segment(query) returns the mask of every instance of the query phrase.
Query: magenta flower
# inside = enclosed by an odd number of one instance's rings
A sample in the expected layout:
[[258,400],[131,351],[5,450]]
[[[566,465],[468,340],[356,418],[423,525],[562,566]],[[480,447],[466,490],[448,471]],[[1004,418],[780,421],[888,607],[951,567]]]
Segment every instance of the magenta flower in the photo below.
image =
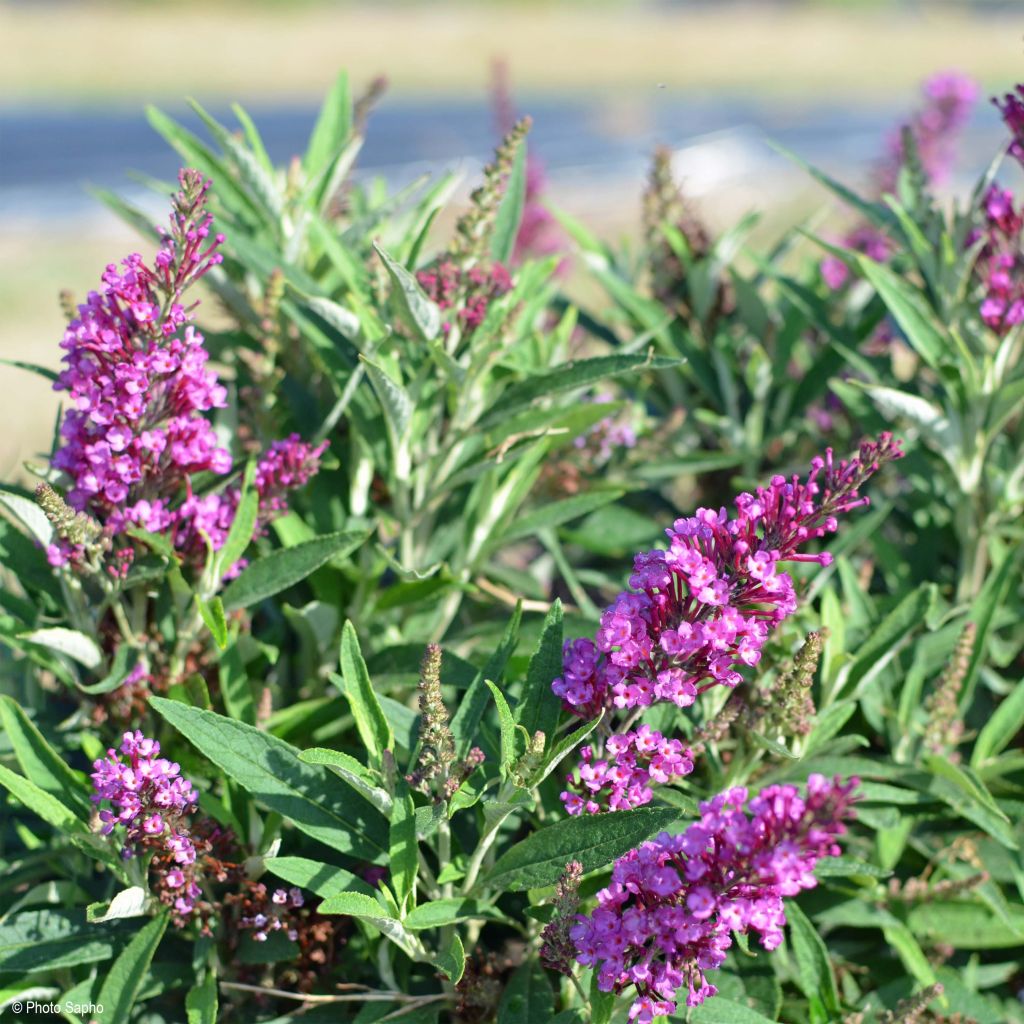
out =
[[797,608],[793,579],[779,567],[785,561],[830,563],[831,555],[802,551],[807,543],[837,530],[837,516],[869,503],[858,489],[885,462],[901,457],[900,445],[886,432],[875,442],[862,444],[858,456],[835,464],[829,448],[824,459],[815,457],[807,479],[774,477],[768,487],[737,496],[735,518],[724,510],[698,509],[695,516],[677,520],[669,531],[670,549],[637,553],[629,591],[622,592],[602,615],[595,642],[583,638],[565,643],[562,674],[551,685],[566,709],[581,717],[592,718],[605,708],[634,708],[670,701],[683,708],[693,704],[698,694],[715,685],[735,686],[741,679],[740,667],[757,665],[769,632]]
[[632,984],[637,991],[629,1019],[647,1024],[656,1016],[675,1012],[679,989],[686,988],[686,1005],[698,1005],[718,991],[705,974],[720,967],[732,942],[731,932],[756,932],[766,950],[781,944],[786,917],[782,898],[816,886],[813,870],[820,859],[840,853],[835,838],[847,831],[842,821],[851,817],[856,778],[844,783],[811,774],[803,797],[793,785],[771,785],[747,803],[747,789],[736,787],[700,805],[701,818],[681,835],[661,834],[615,862],[610,884],[597,894],[598,907],[588,916],[580,915],[569,933],[576,946],[578,963],[595,968],[599,990],[620,993]]
[[895,190],[900,170],[906,162],[903,131],[908,128],[914,140],[921,168],[927,181],[939,184],[948,178],[953,165],[958,137],[968,120],[979,95],[979,86],[973,79],[955,70],[936,73],[923,84],[923,105],[909,120],[890,135],[887,147],[888,153],[877,172],[878,192],[891,192]]
[[140,731],[124,733],[119,750],[109,749],[107,757],[94,761],[92,777],[95,803],[109,802],[110,808],[99,811],[103,834],[110,834],[117,825],[125,828],[125,839],[122,852],[126,859],[158,839],[178,856],[195,856],[188,837],[176,833],[170,820],[194,812],[199,797],[193,786],[180,776],[180,766],[161,757],[159,743],[144,737]]
[[650,783],[665,784],[675,777],[681,777],[693,771],[692,752],[678,740],[665,738],[661,733],[643,724],[637,730],[610,736],[604,745],[610,759],[594,761],[594,750],[588,746],[581,749],[581,760],[576,773],[567,777],[569,789],[560,795],[569,814],[597,813],[603,810],[623,810],[648,804],[654,796]]
[[995,97],[992,101],[999,111],[1011,136],[1011,140],[1007,149],[1008,154],[1024,166],[1024,85],[1017,85],[1013,92],[1008,93],[1001,99]]
[[[202,562],[209,543],[215,551],[222,546],[235,516],[239,495],[238,487],[195,493],[194,477],[218,478],[232,471],[232,457],[219,443],[207,413],[226,405],[226,391],[210,368],[203,337],[190,322],[193,306],[184,305],[184,293],[223,258],[217,250],[225,238],[212,234],[213,216],[205,209],[210,183],[194,170],[180,173],[181,190],[173,200],[170,225],[151,268],[137,253],[105,269],[102,291],[91,293],[67,328],[61,346],[66,352],[55,388],[69,393],[72,404],[61,427],[62,444],[52,461],[71,481],[66,500],[73,508],[90,513],[112,537],[131,525],[169,535],[177,548],[193,561]],[[260,531],[267,520],[286,508],[286,491],[304,484],[317,469],[325,444],[313,448],[293,436],[272,446],[259,463],[256,482],[260,495]],[[74,563],[82,557],[73,545],[61,544],[47,551],[51,565]],[[129,568],[131,548],[117,552],[109,571],[120,576]]]
[[[415,277],[424,291],[443,311],[457,306],[456,318],[463,335],[467,337],[483,323],[491,303],[512,289],[512,280],[507,268],[501,262],[493,262],[488,267],[476,266],[464,271],[453,260],[445,258],[428,268],[418,271]],[[446,335],[453,326],[451,321],[442,325]]]

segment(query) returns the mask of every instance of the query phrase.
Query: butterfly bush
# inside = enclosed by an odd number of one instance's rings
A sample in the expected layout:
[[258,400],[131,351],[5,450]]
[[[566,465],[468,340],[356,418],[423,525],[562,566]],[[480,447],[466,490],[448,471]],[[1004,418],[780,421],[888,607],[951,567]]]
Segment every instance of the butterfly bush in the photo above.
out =
[[814,867],[821,858],[840,854],[835,838],[847,831],[843,821],[853,817],[852,804],[857,778],[844,782],[813,773],[808,779],[805,797],[792,785],[770,785],[749,801],[747,789],[737,786],[700,805],[701,818],[680,835],[663,833],[622,857],[614,865],[610,884],[597,894],[597,908],[589,915],[579,915],[570,933],[581,965],[595,968],[599,990],[619,993],[632,985],[637,992],[628,1017],[642,1024],[675,1011],[679,990],[686,989],[686,1004],[694,1007],[718,992],[705,973],[720,968],[732,943],[731,933],[756,933],[765,949],[772,950],[780,945],[786,920],[783,899],[815,886]]
[[[585,638],[568,641],[563,648],[563,672],[551,685],[568,712],[589,720],[604,711],[640,709],[665,701],[684,709],[694,703],[698,694],[720,684],[733,689],[743,679],[739,668],[757,665],[770,631],[797,609],[793,578],[778,569],[782,562],[813,562],[823,566],[832,562],[829,553],[802,551],[807,543],[837,531],[839,515],[870,503],[858,490],[884,463],[902,456],[899,442],[885,432],[876,441],[862,443],[858,456],[835,463],[831,449],[813,461],[807,478],[774,476],[768,487],[736,497],[734,518],[724,509],[699,508],[694,516],[678,520],[668,531],[669,549],[637,553],[629,585],[602,614],[595,641]],[[600,794],[611,811],[648,802],[650,784],[692,771],[692,755],[658,734],[629,734],[609,740],[613,761],[594,761],[590,748],[561,798],[571,814],[601,811]],[[658,757],[636,756],[653,744]]]
[[180,919],[189,918],[203,894],[197,879],[197,848],[188,828],[188,817],[197,810],[198,794],[193,785],[180,775],[180,765],[160,756],[160,744],[137,731],[124,733],[118,750],[109,749],[106,757],[94,761],[92,777],[95,804],[110,804],[99,811],[102,834],[110,834],[117,826],[124,829],[121,853],[125,860],[150,852],[164,853],[168,862],[162,873],[162,888],[172,891],[172,909]]
[[[53,386],[69,395],[72,405],[61,424],[61,444],[51,463],[71,481],[66,497],[71,508],[92,514],[112,536],[132,526],[168,536],[176,548],[194,561],[202,561],[208,544],[216,551],[223,545],[235,516],[240,493],[238,486],[204,493],[196,485],[197,478],[206,484],[232,472],[232,456],[220,443],[207,413],[226,405],[227,391],[209,367],[204,336],[190,322],[196,304],[186,305],[185,293],[223,259],[218,250],[225,236],[212,233],[213,218],[206,208],[211,182],[190,169],[179,175],[181,190],[173,199],[169,226],[151,267],[137,253],[105,268],[100,291],[91,292],[67,327],[62,343],[64,368]],[[325,445],[312,447],[295,435],[274,443],[258,463],[255,479],[263,522],[286,507],[286,492],[304,484],[317,470]],[[75,562],[75,547],[60,543],[48,551],[52,564]]]
[[602,615],[595,642],[582,638],[565,644],[562,675],[552,683],[566,710],[582,718],[593,718],[604,708],[636,708],[668,700],[682,708],[693,704],[699,692],[719,684],[733,687],[742,679],[737,667],[757,665],[769,631],[797,608],[793,581],[778,565],[785,561],[830,564],[830,554],[802,552],[802,546],[837,530],[839,515],[870,503],[858,490],[883,463],[901,457],[899,442],[886,432],[875,442],[864,442],[857,457],[835,463],[831,449],[813,460],[808,478],[774,476],[768,487],[736,497],[734,518],[722,509],[699,508],[694,516],[677,520],[668,531],[669,549],[637,553],[629,590],[621,593]]
[[580,750],[581,760],[576,773],[568,778],[571,791],[563,792],[562,799],[570,814],[597,813],[605,806],[610,810],[624,810],[648,804],[654,796],[649,783],[667,784],[672,778],[686,775],[693,771],[693,753],[678,740],[670,739],[642,724],[637,730],[610,736],[604,746],[610,757],[606,760],[595,760],[594,749],[588,745]]
[[[875,194],[879,196],[896,191],[901,170],[907,164],[906,133],[912,138],[920,172],[928,183],[940,184],[948,178],[953,167],[958,139],[970,116],[979,94],[979,88],[974,80],[956,71],[945,71],[933,75],[923,84],[923,105],[911,118],[892,131],[887,139],[885,153],[873,174]],[[885,263],[891,256],[895,248],[890,239],[872,223],[858,223],[839,241],[843,247],[864,254],[874,262]],[[822,278],[830,289],[837,290],[848,282],[850,273],[844,261],[836,256],[827,256],[821,263]]]
[[[1012,191],[993,183],[986,191],[981,204],[981,227],[975,230],[967,240],[971,243],[981,242],[976,270],[982,284],[983,298],[978,311],[985,324],[1001,335],[1024,320],[1024,259],[1021,254],[1021,239],[1024,228],[1024,211],[1016,208]],[[1024,86],[1018,86],[1016,92],[992,100],[1003,116],[1004,123],[1011,137],[1007,152],[1024,166]]]

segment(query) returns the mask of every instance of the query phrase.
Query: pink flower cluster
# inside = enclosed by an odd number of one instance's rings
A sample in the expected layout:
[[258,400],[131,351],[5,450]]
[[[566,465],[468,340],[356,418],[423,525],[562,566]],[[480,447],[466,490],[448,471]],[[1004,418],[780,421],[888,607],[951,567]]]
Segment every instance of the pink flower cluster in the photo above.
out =
[[828,553],[811,554],[799,550],[807,543],[837,530],[837,516],[869,503],[858,490],[882,463],[901,457],[900,445],[886,432],[875,442],[862,443],[858,456],[835,464],[831,449],[814,460],[806,480],[774,476],[769,486],[735,498],[736,516],[730,519],[725,510],[699,509],[694,517],[677,520],[668,532],[670,549],[638,553],[629,582],[633,590],[622,592],[602,615],[595,643],[583,638],[565,643],[562,674],[551,686],[567,710],[583,718],[595,717],[604,707],[633,708],[669,701],[682,708],[693,704],[698,694],[717,684],[733,687],[742,679],[738,667],[756,665],[769,632],[797,608],[793,580],[778,567],[784,561],[830,563]]
[[929,182],[941,183],[949,176],[954,160],[957,137],[965,126],[979,97],[979,86],[973,79],[956,71],[944,71],[931,76],[923,85],[923,105],[907,123],[891,134],[888,141],[888,155],[877,174],[879,192],[891,192],[895,189],[900,171],[906,161],[907,155],[904,149],[903,130],[909,128],[915,144],[922,171]]
[[1017,85],[1014,91],[1006,94],[1001,100],[994,97],[992,101],[999,111],[1007,128],[1012,136],[1007,149],[1008,154],[1024,166],[1024,85]]
[[756,932],[766,950],[780,945],[786,920],[783,900],[817,884],[813,872],[819,859],[840,854],[835,838],[846,831],[843,820],[852,817],[853,791],[859,783],[810,775],[804,796],[792,785],[771,785],[747,803],[747,789],[737,787],[701,804],[701,818],[681,835],[661,834],[615,862],[609,886],[597,893],[598,905],[590,916],[579,915],[569,934],[576,945],[579,963],[596,969],[598,989],[619,993],[633,984],[637,994],[629,1014],[630,1020],[648,1024],[655,1016],[674,1013],[679,990],[686,988],[686,1005],[698,1005],[718,991],[705,974],[720,967],[732,942],[731,932]]
[[181,891],[172,905],[181,918],[190,915],[203,894],[195,880],[196,848],[182,819],[196,810],[198,795],[191,783],[180,775],[180,766],[160,756],[160,744],[136,731],[124,733],[119,750],[109,749],[107,757],[94,761],[92,777],[95,803],[109,802],[110,807],[99,811],[103,834],[110,834],[118,825],[125,829],[122,856],[126,859],[147,851],[160,850],[169,854],[174,866],[164,875],[163,882],[168,889]]
[[[60,346],[66,351],[55,388],[69,393],[72,404],[61,427],[62,444],[52,461],[71,480],[66,500],[75,509],[91,513],[112,535],[134,525],[155,533],[168,533],[177,549],[199,561],[205,554],[207,537],[215,550],[223,544],[237,508],[239,489],[197,494],[192,485],[197,473],[219,478],[232,470],[232,457],[220,444],[206,412],[226,405],[226,391],[209,368],[203,336],[189,322],[192,307],[183,305],[183,293],[223,258],[217,250],[224,236],[211,234],[212,216],[205,208],[210,182],[188,169],[180,174],[181,191],[174,197],[170,226],[151,269],[137,253],[106,269],[101,292],[92,292],[69,325]],[[274,444],[262,459],[256,476],[264,518],[285,508],[285,491],[303,484],[317,470],[324,445],[314,448],[294,437]],[[74,550],[50,551],[52,563],[74,561]]]
[[982,279],[985,296],[980,307],[980,314],[985,323],[1000,334],[1004,334],[1013,326],[1024,321],[1024,258],[1021,254],[1021,241],[1024,230],[1024,211],[1015,210],[1012,193],[993,183],[986,194],[983,203],[985,243],[980,252],[977,267]]
[[293,941],[297,940],[298,932],[280,915],[287,914],[288,910],[302,908],[305,902],[301,890],[295,886],[287,890],[281,888],[275,889],[271,895],[268,913],[258,912],[250,916],[244,916],[239,919],[239,928],[253,930],[253,940],[260,942],[266,941],[270,931],[285,930],[287,937]]
[[666,784],[674,778],[689,774],[693,769],[692,752],[677,739],[668,739],[645,724],[634,731],[611,735],[604,744],[608,758],[595,761],[593,748],[588,746],[581,749],[581,760],[576,772],[566,777],[570,789],[561,793],[561,798],[568,812],[573,815],[630,809],[649,803],[653,797],[651,783]]
[[[475,266],[464,272],[454,261],[444,259],[432,267],[417,272],[416,279],[430,299],[442,310],[458,307],[455,315],[464,336],[468,336],[483,323],[490,305],[496,299],[508,293],[512,287],[512,280],[507,268],[501,262],[493,262],[487,267]],[[446,335],[453,326],[451,322],[442,325]]]
[[[957,136],[966,124],[979,93],[978,85],[974,80],[956,71],[936,73],[923,84],[924,104],[910,119],[892,132],[887,141],[886,154],[874,173],[876,195],[896,191],[900,172],[906,162],[903,132],[908,128],[914,141],[922,171],[929,182],[941,182],[947,178],[953,165]],[[857,225],[842,238],[841,244],[844,248],[862,253],[875,262],[885,263],[892,254],[892,244],[885,234],[872,224],[862,223]],[[836,291],[848,282],[850,273],[845,263],[836,256],[827,256],[821,263],[822,276],[828,287]]]

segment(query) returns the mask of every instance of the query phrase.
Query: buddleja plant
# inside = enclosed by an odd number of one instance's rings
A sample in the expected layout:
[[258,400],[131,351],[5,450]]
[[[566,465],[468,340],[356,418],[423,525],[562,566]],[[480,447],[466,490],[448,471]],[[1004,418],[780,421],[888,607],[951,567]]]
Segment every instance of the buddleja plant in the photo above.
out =
[[[234,368],[240,421],[258,434],[273,426],[330,441],[335,461],[296,512],[321,528],[376,521],[376,534],[360,552],[347,603],[386,622],[397,637],[439,638],[452,623],[467,593],[487,603],[520,590],[524,579],[505,552],[516,542],[577,518],[615,499],[622,492],[595,479],[585,494],[563,494],[541,487],[544,465],[619,408],[614,401],[578,403],[575,396],[600,380],[672,363],[646,350],[572,360],[576,311],[554,309],[558,256],[512,261],[527,191],[526,119],[511,127],[446,245],[431,253],[428,231],[459,183],[453,174],[388,195],[381,183],[362,183],[349,177],[364,134],[371,95],[352,104],[344,74],[328,96],[302,158],[283,169],[272,166],[254,125],[237,109],[245,137],[239,138],[194,105],[222,152],[215,153],[179,124],[152,110],[150,120],[183,158],[225,184],[216,195],[223,208],[225,260],[208,279],[234,324],[215,339],[215,354]],[[108,195],[108,201],[140,227],[148,227],[144,217]],[[296,537],[303,528],[293,520],[278,527]]]
[[[697,1022],[1021,1021],[1021,729],[1019,536],[996,483],[1016,456],[1016,324],[1012,202],[984,182],[968,212],[948,217],[926,196],[924,135],[902,135],[897,198],[846,201],[885,224],[885,263],[848,246],[830,252],[863,286],[814,260],[791,272],[765,255],[752,279],[725,269],[723,250],[679,241],[679,208],[648,239],[675,277],[623,286],[596,268],[636,323],[574,317],[552,260],[530,261],[518,234],[527,190],[523,123],[511,130],[449,239],[426,238],[448,184],[396,196],[349,179],[366,115],[340,82],[327,101],[304,158],[275,169],[243,111],[240,138],[204,116],[219,153],[155,112],[152,119],[188,160],[153,259],[129,256],[70,317],[57,389],[71,397],[37,491],[4,488],[3,699],[0,961],[4,1005],[57,1005],[69,1021],[214,1021]],[[961,492],[933,467],[961,465],[889,393],[934,403],[968,385],[957,361],[969,332],[982,394],[1007,412],[976,453],[985,517],[952,525]],[[763,307],[766,352],[788,357],[731,410],[715,405],[759,342],[752,293]],[[605,478],[621,409],[646,407],[664,447],[635,445]],[[811,445],[812,393],[845,435],[878,428],[847,457]],[[702,465],[698,442],[739,475],[700,478],[706,508],[673,475]],[[200,324],[194,289],[210,287],[223,308],[219,331]],[[896,374],[902,337],[923,361],[911,383]],[[699,433],[670,411],[679,399],[702,411]],[[680,352],[714,369],[715,381],[679,366]],[[617,395],[595,400],[590,386],[612,375]],[[788,407],[761,435],[774,394]],[[909,430],[906,458],[888,420]],[[917,236],[941,241],[931,264]],[[816,383],[792,380],[789,358]],[[806,445],[809,472],[791,468]]]

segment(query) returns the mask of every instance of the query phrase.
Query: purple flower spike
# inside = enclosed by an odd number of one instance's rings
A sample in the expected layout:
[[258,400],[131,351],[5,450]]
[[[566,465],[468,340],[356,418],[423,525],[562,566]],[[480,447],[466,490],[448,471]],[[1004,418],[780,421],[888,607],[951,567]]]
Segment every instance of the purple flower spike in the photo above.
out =
[[746,788],[734,788],[700,805],[701,819],[680,835],[661,834],[615,862],[610,885],[597,894],[598,906],[589,916],[579,915],[570,932],[580,964],[595,968],[599,989],[619,993],[632,984],[637,989],[629,1020],[648,1024],[655,1016],[674,1013],[680,989],[686,989],[686,1006],[698,1005],[718,991],[705,974],[720,967],[732,942],[731,932],[756,932],[766,950],[781,944],[786,917],[782,898],[815,886],[814,867],[821,858],[840,854],[835,838],[846,831],[843,819],[851,818],[856,778],[844,783],[811,774],[803,797],[794,785],[770,785],[748,803]]
[[682,708],[693,704],[698,694],[715,685],[735,686],[741,679],[739,667],[757,665],[769,631],[797,609],[793,580],[778,568],[786,560],[830,564],[831,555],[802,552],[804,545],[837,530],[837,516],[869,503],[858,490],[883,462],[901,457],[900,445],[886,432],[876,442],[863,444],[857,457],[834,464],[830,448],[824,459],[816,458],[805,481],[775,476],[768,487],[735,499],[736,517],[730,518],[725,510],[699,509],[693,517],[677,520],[669,531],[670,549],[637,553],[629,582],[632,590],[621,593],[602,616],[596,638],[567,641],[563,654],[563,674],[551,684],[566,709],[583,718],[593,718],[604,708],[636,708],[669,701]]

